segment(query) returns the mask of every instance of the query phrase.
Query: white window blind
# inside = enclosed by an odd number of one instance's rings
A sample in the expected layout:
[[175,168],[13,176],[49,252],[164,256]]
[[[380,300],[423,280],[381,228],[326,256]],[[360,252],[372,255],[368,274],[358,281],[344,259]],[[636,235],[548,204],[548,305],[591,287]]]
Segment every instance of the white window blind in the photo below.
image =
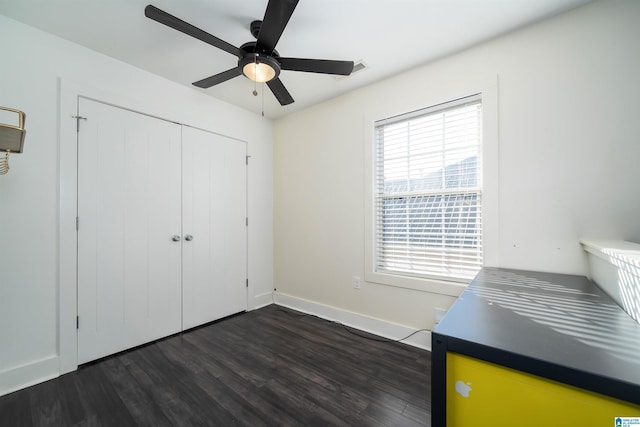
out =
[[431,277],[462,281],[473,278],[482,265],[482,216],[481,205],[482,191],[481,154],[482,116],[481,99],[480,94],[377,122],[375,126],[376,160],[375,175],[375,264],[376,272],[419,277]]

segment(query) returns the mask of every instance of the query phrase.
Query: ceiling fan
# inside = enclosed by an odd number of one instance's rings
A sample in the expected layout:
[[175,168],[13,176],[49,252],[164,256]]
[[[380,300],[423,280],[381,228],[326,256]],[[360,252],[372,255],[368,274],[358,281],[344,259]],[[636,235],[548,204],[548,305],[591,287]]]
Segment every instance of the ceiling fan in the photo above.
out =
[[192,83],[197,87],[208,88],[238,76],[243,75],[252,80],[260,83],[264,81],[282,106],[295,102],[279,78],[280,70],[286,70],[341,75],[349,75],[353,71],[354,61],[343,61],[281,57],[275,48],[299,0],[269,0],[263,20],[257,20],[250,23],[250,32],[257,40],[245,43],[238,48],[152,5],[145,6],[145,16],[156,21],[234,55],[238,57],[238,63],[236,67]]

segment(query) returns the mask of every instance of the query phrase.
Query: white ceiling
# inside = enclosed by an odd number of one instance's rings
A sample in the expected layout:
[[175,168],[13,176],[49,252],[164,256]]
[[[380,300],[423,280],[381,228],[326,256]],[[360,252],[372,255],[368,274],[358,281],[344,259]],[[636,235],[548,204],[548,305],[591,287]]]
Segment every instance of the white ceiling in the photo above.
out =
[[29,25],[43,30],[248,110],[261,113],[263,102],[265,117],[277,118],[413,67],[453,53],[526,25],[587,3],[592,0],[301,0],[276,48],[282,56],[291,57],[364,61],[368,68],[349,77],[337,79],[330,75],[283,71],[280,78],[296,101],[282,108],[266,87],[264,97],[251,95],[255,84],[241,76],[208,89],[197,89],[190,83],[234,67],[237,63],[237,57],[144,17],[144,7],[149,3],[194,25],[236,46],[254,40],[249,31],[249,22],[263,17],[268,0],[0,0],[0,13]]

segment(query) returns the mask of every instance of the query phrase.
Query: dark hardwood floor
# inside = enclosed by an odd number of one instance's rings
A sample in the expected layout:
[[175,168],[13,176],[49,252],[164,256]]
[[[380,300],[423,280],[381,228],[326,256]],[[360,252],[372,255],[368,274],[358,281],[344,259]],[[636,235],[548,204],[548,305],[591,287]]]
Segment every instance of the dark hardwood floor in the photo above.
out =
[[272,305],[255,311],[242,314],[82,366],[77,371],[0,398],[0,426],[312,426],[348,425],[355,426],[430,426],[430,353],[399,343],[377,342],[354,335],[339,325]]

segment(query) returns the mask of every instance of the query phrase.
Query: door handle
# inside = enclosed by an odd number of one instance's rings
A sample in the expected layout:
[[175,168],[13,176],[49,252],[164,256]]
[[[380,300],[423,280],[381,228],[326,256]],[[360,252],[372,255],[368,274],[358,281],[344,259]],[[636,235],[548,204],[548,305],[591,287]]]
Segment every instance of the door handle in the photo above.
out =
[[186,242],[187,241],[191,241],[193,240],[193,236],[189,234],[188,233],[185,237]]
[[175,242],[179,242],[181,239],[182,238],[178,235],[173,235],[172,237],[172,241]]

